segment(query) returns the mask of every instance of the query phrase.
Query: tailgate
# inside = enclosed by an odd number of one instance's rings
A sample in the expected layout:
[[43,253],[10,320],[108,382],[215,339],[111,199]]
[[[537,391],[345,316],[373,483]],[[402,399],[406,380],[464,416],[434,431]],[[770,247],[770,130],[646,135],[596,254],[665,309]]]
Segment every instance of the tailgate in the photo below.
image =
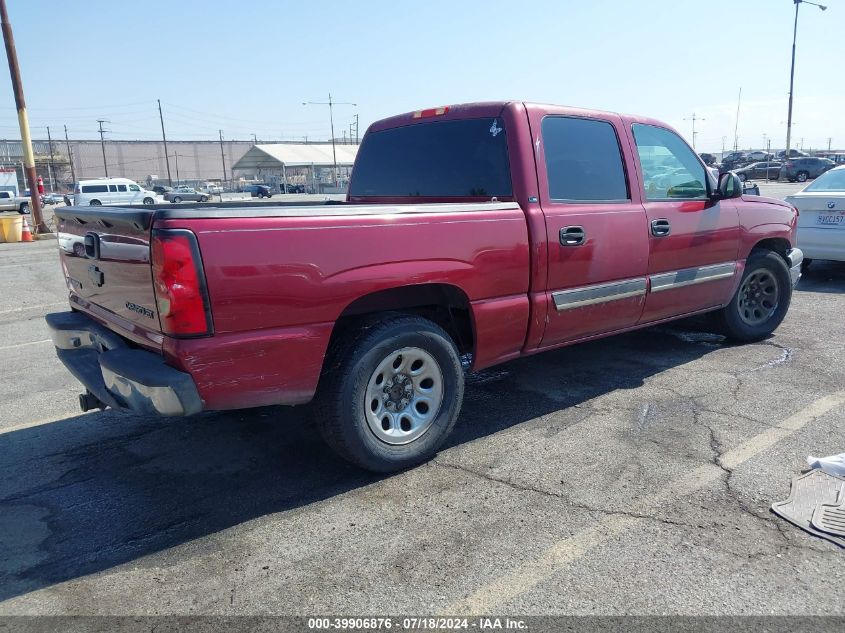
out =
[[104,310],[97,310],[98,315],[107,319],[113,314],[121,319],[113,319],[116,324],[126,326],[138,326],[148,331],[161,332],[152,279],[150,255],[150,239],[154,210],[130,208],[70,207],[55,210],[58,221],[58,240],[63,266],[71,292],[87,302]]

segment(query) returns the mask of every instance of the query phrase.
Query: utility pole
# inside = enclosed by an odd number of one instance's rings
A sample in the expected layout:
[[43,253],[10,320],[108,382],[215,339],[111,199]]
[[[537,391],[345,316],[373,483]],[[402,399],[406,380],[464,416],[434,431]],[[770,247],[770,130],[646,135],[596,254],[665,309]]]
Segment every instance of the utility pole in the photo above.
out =
[[68,157],[70,165],[72,180],[75,187],[76,181],[75,172],[73,162],[73,158],[70,144],[69,143],[67,129],[66,125],[64,125],[64,129],[66,141],[66,145],[68,153]]
[[347,143],[347,133],[345,129],[344,129],[342,133],[343,135],[343,145],[346,145]]
[[226,167],[224,150],[223,139],[223,134],[222,129],[219,132],[220,145],[222,165],[223,169],[223,181],[225,182],[227,181],[226,174]]
[[157,99],[160,118],[163,141],[165,158],[166,162],[166,166],[169,186],[173,187],[172,186],[172,181],[169,162],[169,158],[164,124],[162,111],[160,99]]
[[831,151],[832,141],[832,137],[829,137],[828,140],[828,151]]
[[99,128],[99,133],[101,141],[101,146],[103,158],[103,162],[105,174],[105,177],[108,177],[108,169],[107,165],[105,149],[104,140],[104,133],[109,131],[103,129],[102,124],[109,122],[105,120],[98,120]]
[[20,72],[12,30],[9,19],[5,0],[0,0],[0,27],[2,31],[13,88],[20,129],[22,146],[24,157],[24,171],[30,190],[31,209],[35,233],[50,232],[43,219],[40,196],[37,187],[37,178],[29,126]]
[[254,132],[252,135],[253,139],[253,146],[255,146],[256,145],[258,141],[257,140],[257,136]]
[[735,121],[734,147],[734,151],[738,151],[738,120],[740,111],[741,95],[742,88],[740,86],[739,90],[737,110]]
[[56,190],[55,183],[56,185],[56,172],[54,162],[54,156],[51,135],[50,128],[51,127],[47,126],[48,144],[49,148],[50,160],[50,168],[51,192]]
[[727,138],[726,136],[722,136],[722,153],[721,157],[724,158],[725,152],[725,146]]
[[338,184],[338,179],[335,136],[333,122],[333,106],[338,105],[348,105],[357,106],[357,104],[348,102],[340,102],[332,101],[332,97],[329,92],[328,98],[328,102],[303,102],[302,106],[313,105],[328,105],[330,114],[331,139],[333,155],[333,173],[336,187]]
[[697,120],[702,121],[707,120],[702,117],[697,117],[693,111],[691,118],[685,118],[684,120],[692,120],[692,140],[693,150],[696,146],[696,137],[697,133],[695,129],[695,124]]
[[355,144],[358,145],[359,143],[359,116],[356,112],[355,117]]

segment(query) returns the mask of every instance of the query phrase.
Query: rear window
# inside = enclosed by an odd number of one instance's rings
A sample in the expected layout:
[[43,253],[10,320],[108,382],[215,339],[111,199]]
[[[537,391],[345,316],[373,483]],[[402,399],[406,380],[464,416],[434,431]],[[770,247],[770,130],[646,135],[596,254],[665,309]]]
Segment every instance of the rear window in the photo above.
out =
[[504,125],[501,118],[485,118],[427,122],[371,133],[367,135],[359,151],[351,181],[350,196],[418,197],[509,197],[513,194]]
[[99,193],[108,192],[108,185],[85,185],[81,188],[83,193]]

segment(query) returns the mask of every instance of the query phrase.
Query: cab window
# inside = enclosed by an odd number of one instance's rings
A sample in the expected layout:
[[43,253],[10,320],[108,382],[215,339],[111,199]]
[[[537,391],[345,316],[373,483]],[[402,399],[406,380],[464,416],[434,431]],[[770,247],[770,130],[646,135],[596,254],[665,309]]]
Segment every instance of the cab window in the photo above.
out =
[[633,124],[633,130],[642,171],[646,199],[650,201],[682,199],[707,199],[707,178],[704,167],[690,148],[678,135],[664,128],[642,124]]
[[542,133],[550,199],[574,202],[615,202],[629,199],[627,183],[618,140],[613,125],[606,121],[572,117],[548,116],[542,121]]
[[140,187],[137,185],[129,185],[129,190],[134,192],[138,192],[140,191]]

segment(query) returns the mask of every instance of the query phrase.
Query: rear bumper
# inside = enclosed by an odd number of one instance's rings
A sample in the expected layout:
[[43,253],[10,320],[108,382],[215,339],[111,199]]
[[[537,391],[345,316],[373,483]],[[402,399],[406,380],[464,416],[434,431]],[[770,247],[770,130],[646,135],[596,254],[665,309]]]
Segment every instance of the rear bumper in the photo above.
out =
[[798,248],[792,248],[787,253],[787,258],[789,262],[790,271],[790,275],[793,287],[797,284],[801,276],[801,266],[804,259],[803,252]]
[[130,410],[138,413],[168,416],[182,416],[200,412],[204,406],[191,376],[165,364],[163,357],[150,352],[129,347],[124,339],[79,312],[64,312],[45,315],[58,357],[73,375],[94,395],[103,403],[113,408]]

